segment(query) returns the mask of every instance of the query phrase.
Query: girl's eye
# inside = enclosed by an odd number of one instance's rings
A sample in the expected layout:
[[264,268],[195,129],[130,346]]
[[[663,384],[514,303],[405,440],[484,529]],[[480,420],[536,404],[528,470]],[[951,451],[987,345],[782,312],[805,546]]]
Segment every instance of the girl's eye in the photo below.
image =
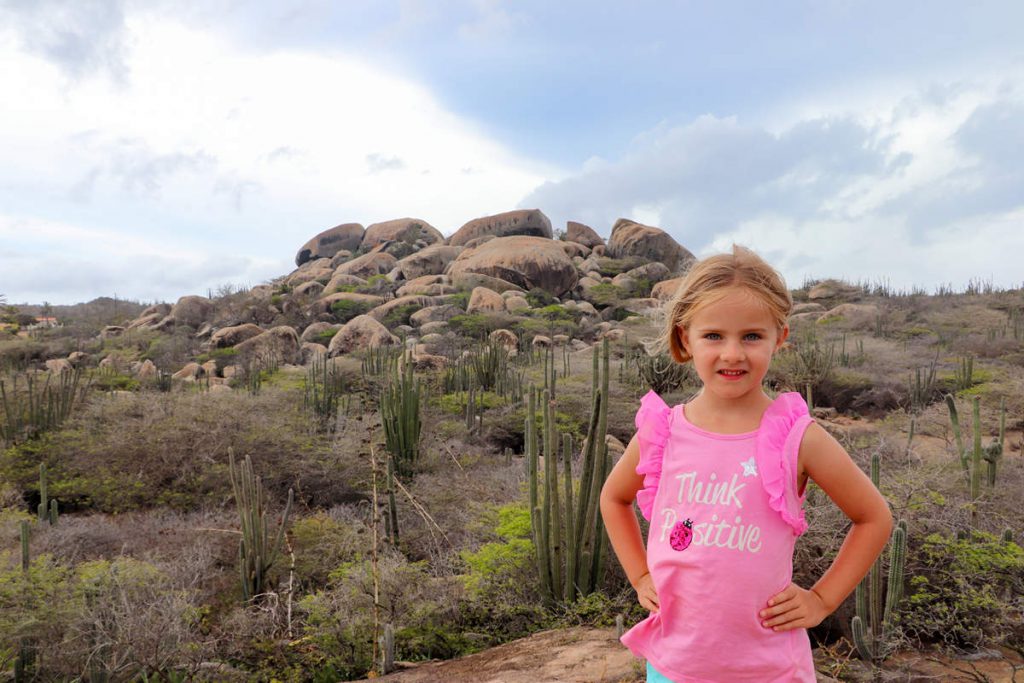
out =
[[716,333],[708,333],[704,335],[704,338],[711,340],[716,340],[720,338],[720,337],[721,336]]
[[749,333],[744,337],[750,340],[757,340],[761,339],[761,335],[760,335],[756,333]]

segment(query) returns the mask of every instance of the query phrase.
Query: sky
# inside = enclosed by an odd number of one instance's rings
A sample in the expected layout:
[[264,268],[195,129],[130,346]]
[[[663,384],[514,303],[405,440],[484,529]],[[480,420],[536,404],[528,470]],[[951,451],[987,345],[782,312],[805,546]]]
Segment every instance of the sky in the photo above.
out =
[[588,224],[605,238],[620,216],[662,228],[699,258],[741,243],[758,251],[781,271],[791,286],[826,277],[928,290],[983,281],[1002,287],[1022,287],[1024,237],[1024,2],[888,2],[833,0],[764,2],[415,0],[0,0],[0,293],[8,302],[69,304],[109,295],[146,302],[263,283],[293,270],[295,253],[310,238],[333,225],[416,216],[449,235],[470,219],[518,208],[540,208],[560,230],[570,219]]

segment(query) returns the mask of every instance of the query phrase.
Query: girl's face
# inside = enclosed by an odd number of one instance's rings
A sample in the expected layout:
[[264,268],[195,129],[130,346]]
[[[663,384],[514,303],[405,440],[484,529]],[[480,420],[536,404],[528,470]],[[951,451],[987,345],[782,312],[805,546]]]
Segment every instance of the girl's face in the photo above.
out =
[[752,392],[759,392],[773,354],[782,344],[788,334],[788,326],[779,331],[775,320],[764,303],[750,290],[740,287],[732,287],[723,299],[697,310],[688,328],[678,327],[683,346],[692,357],[694,366],[706,389],[720,398],[735,399],[747,397]]

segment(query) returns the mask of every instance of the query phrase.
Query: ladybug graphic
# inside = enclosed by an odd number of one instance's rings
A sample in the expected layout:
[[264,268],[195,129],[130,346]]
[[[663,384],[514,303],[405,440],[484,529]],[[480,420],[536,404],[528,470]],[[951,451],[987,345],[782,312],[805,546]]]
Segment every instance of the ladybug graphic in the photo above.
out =
[[681,552],[691,545],[693,534],[692,528],[693,524],[692,520],[688,518],[685,521],[676,523],[671,532],[670,539],[670,544],[673,549]]

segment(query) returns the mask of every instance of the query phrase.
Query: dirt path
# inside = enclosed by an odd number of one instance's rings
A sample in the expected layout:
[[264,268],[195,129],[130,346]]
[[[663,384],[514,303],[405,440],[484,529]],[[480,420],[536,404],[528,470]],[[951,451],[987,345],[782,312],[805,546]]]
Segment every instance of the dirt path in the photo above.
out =
[[[617,640],[612,630],[578,627],[567,629],[546,631],[475,654],[453,660],[421,663],[383,677],[363,680],[390,683],[640,683],[645,680],[642,662],[634,658]],[[989,683],[1013,683],[1015,672],[1018,680],[1024,680],[1024,659],[1017,653],[1004,649],[990,651],[972,659],[954,660],[945,657],[914,652],[902,653],[887,661],[881,678],[883,682],[950,683],[985,681]],[[831,671],[846,681],[871,681],[871,673],[860,661],[825,662],[820,651],[815,651],[819,671]],[[819,673],[818,683],[836,683],[836,679]]]
[[538,683],[636,683],[644,680],[642,665],[618,641],[611,630],[578,627],[540,632],[534,635],[455,660],[426,663],[373,680],[391,683]]

